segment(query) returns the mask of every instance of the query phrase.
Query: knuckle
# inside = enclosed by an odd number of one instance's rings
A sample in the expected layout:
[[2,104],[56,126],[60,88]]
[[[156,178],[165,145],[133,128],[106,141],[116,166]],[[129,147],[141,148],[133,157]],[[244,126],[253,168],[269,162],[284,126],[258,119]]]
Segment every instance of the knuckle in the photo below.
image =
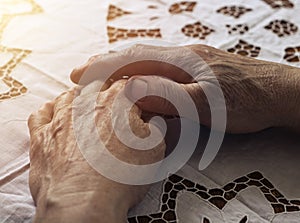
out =
[[32,123],[35,118],[36,114],[36,113],[37,112],[33,113],[29,116],[27,123],[30,129],[32,127]]
[[95,55],[91,57],[90,57],[88,61],[88,62],[92,62],[100,57],[100,55]]
[[139,49],[144,48],[148,45],[138,43],[139,44],[136,44],[132,47],[135,49]]
[[125,51],[125,52],[130,53],[139,52],[139,51],[144,49],[146,46],[147,45],[141,44],[136,44],[132,46],[126,50]]

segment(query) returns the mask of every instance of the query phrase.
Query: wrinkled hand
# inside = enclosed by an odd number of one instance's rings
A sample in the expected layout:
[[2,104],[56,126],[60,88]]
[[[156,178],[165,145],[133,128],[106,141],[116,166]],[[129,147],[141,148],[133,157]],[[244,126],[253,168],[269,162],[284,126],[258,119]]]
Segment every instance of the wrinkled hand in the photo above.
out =
[[[227,122],[226,131],[233,133],[244,133],[260,131],[267,128],[280,126],[298,128],[300,127],[300,122],[298,117],[300,113],[299,104],[300,95],[299,91],[300,83],[300,73],[299,69],[281,64],[257,60],[229,53],[204,45],[195,45],[184,47],[160,47],[141,45],[137,45],[126,50],[111,54],[95,56],[89,60],[86,64],[72,72],[71,78],[74,83],[85,84],[95,79],[102,79],[100,74],[94,71],[103,70],[115,66],[118,62],[129,58],[136,60],[149,56],[157,58],[157,61],[150,60],[137,62],[126,65],[117,71],[110,77],[114,80],[118,80],[124,75],[131,77],[126,86],[126,96],[134,102],[138,97],[148,95],[160,91],[158,95],[174,94],[179,102],[184,100],[178,89],[185,89],[192,97],[197,107],[201,123],[207,126],[211,126],[211,110],[222,109],[217,106],[210,107],[205,93],[218,87],[215,82],[216,77],[224,95],[227,113]],[[176,115],[177,111],[170,103],[162,98],[147,96],[136,103],[142,110],[171,115]],[[199,66],[190,75],[178,67],[161,61],[169,59],[179,66],[191,67],[196,66],[186,55],[186,49],[193,51],[206,63]],[[104,90],[111,84],[107,81]],[[93,73],[88,70],[93,66]],[[214,100],[219,101],[218,95]]]
[[[78,148],[74,134],[74,128],[72,118],[72,105],[75,95],[79,94],[85,89],[75,88],[63,94],[51,102],[42,107],[38,112],[30,116],[28,123],[30,131],[31,141],[30,158],[31,162],[30,173],[30,189],[37,208],[35,222],[113,222],[126,222],[127,213],[128,209],[137,204],[144,196],[148,190],[148,186],[134,186],[118,183],[108,179],[101,175],[90,166],[84,158]],[[125,80],[116,82],[108,89],[100,93],[97,101],[96,116],[96,124],[99,136],[109,151],[119,159],[129,163],[142,164],[146,164],[158,161],[164,157],[165,147],[164,141],[152,150],[143,151],[133,150],[129,148],[120,142],[112,130],[112,116],[111,118],[112,105],[117,93],[120,93],[124,103],[130,103],[123,93]],[[139,137],[146,137],[149,133],[149,124],[142,122],[140,109],[135,105],[130,112],[130,125],[134,133]],[[87,129],[87,131],[97,131],[94,129]],[[112,170],[113,171],[123,171],[121,170]],[[88,113],[93,111],[84,111]],[[88,138],[89,141],[94,140]]]

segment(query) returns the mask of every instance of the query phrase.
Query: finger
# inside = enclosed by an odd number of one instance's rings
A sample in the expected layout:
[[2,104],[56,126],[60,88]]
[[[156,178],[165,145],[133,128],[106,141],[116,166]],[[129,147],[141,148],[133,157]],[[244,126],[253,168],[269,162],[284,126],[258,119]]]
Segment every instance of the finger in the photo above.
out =
[[[205,94],[202,89],[197,83],[189,84],[180,84],[176,82],[172,81],[168,79],[156,76],[135,76],[129,80],[125,88],[125,94],[131,101],[135,102],[142,110],[166,115],[179,115],[179,110],[188,116],[189,116],[190,112],[189,112],[191,104],[188,104],[191,98],[193,102],[201,119],[204,119],[206,124],[209,120],[209,106],[206,99]],[[148,96],[151,95],[159,95],[159,97],[155,96]]]
[[70,78],[72,82],[77,83],[79,82],[80,78],[82,75],[86,70],[96,59],[101,57],[101,55],[97,55],[93,56],[84,64],[83,65],[76,68],[71,72]]
[[47,124],[50,123],[53,117],[53,114],[54,102],[48,102],[43,106],[36,112],[30,115],[29,119],[28,120],[28,126],[30,131],[30,135],[33,135],[38,129]]
[[193,78],[183,70],[175,65],[189,62],[184,60],[179,56],[180,52],[187,49],[183,47],[161,47],[142,45],[135,45],[135,46],[117,53],[107,54],[93,59],[81,68],[74,71],[71,75],[71,79],[74,83],[86,85],[86,84],[98,79],[102,79],[103,82],[110,78],[116,81],[123,78],[124,75],[131,77],[137,74],[142,75],[156,75],[166,77],[180,83],[189,83],[193,81]]

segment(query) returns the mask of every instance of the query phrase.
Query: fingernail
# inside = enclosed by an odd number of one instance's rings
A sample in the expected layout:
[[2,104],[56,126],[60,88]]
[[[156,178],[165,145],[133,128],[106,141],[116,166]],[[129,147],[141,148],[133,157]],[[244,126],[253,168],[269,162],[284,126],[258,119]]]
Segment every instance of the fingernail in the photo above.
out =
[[133,101],[139,100],[146,96],[147,96],[148,86],[147,82],[141,79],[134,79],[131,81],[130,88],[130,96],[129,96]]

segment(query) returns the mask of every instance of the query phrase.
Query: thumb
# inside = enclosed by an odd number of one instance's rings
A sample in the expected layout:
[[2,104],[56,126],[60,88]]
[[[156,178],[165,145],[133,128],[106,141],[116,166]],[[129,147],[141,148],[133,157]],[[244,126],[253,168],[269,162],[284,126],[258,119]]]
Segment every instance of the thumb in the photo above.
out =
[[197,107],[195,108],[198,116],[198,103],[200,103],[201,95],[203,92],[198,84],[180,84],[169,79],[158,76],[133,76],[127,83],[125,87],[125,94],[131,101],[136,103],[141,109],[145,111],[168,115],[178,115],[183,112],[187,117],[193,116],[193,108]]

